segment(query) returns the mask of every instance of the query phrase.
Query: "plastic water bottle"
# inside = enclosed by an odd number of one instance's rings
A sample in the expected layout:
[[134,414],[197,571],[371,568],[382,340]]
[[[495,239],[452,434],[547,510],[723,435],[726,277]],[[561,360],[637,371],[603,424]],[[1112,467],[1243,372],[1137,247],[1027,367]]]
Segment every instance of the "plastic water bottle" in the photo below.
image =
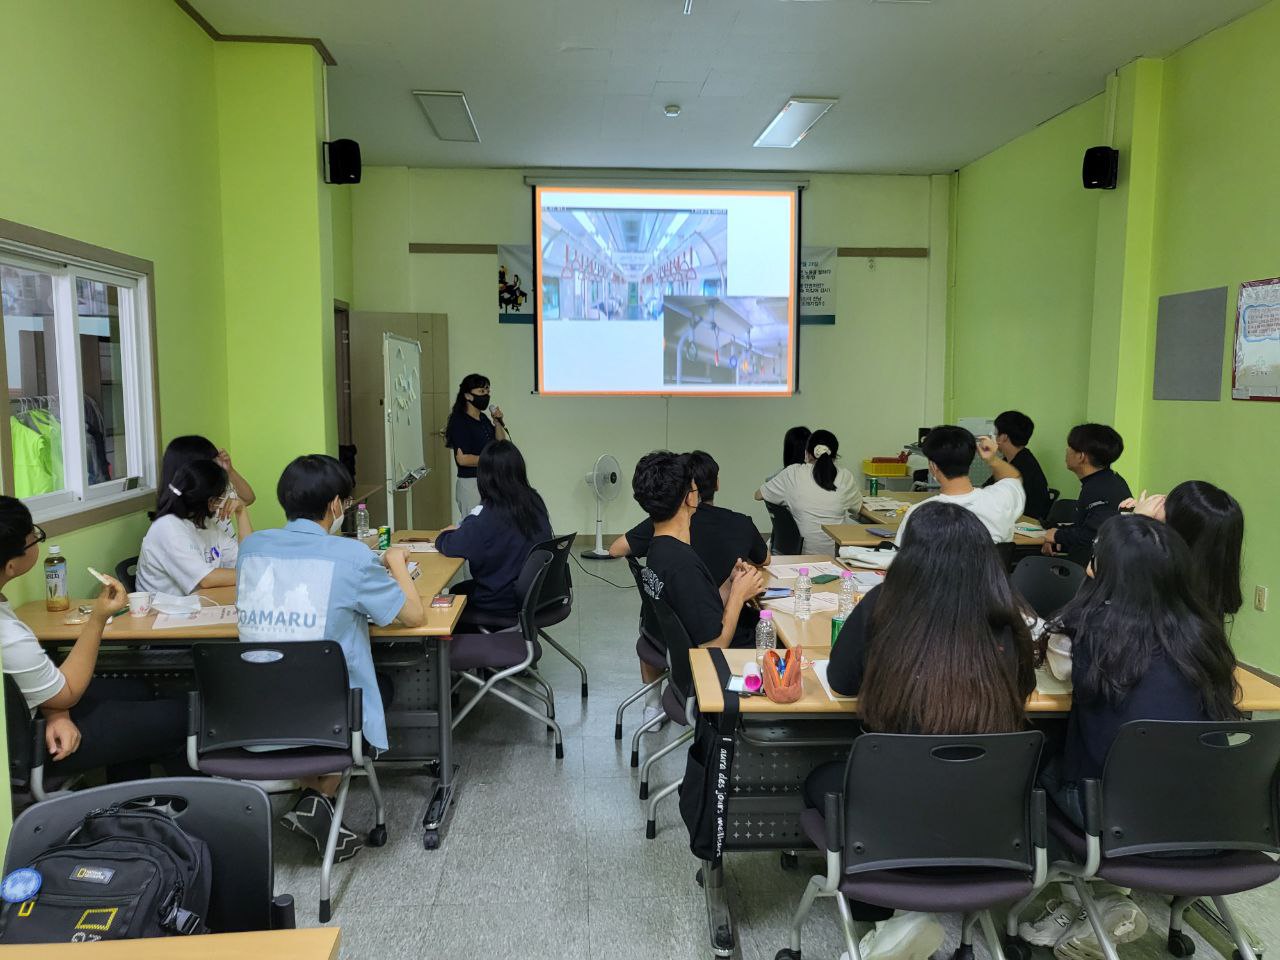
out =
[[812,614],[812,603],[811,599],[812,585],[808,567],[799,567],[797,581],[793,592],[795,613],[796,618],[802,622],[810,620]]
[[356,516],[356,534],[357,538],[363,540],[368,538],[370,532],[369,523],[369,514],[365,503],[361,503],[357,505]]
[[46,607],[48,611],[55,612],[68,610],[70,605],[67,579],[68,565],[58,546],[50,545],[45,563],[46,595]]
[[832,622],[831,640],[832,646],[836,641],[840,632],[857,602],[856,585],[852,571],[844,570],[841,574],[841,585],[838,603],[838,608]]
[[759,619],[756,628],[755,635],[756,657],[757,663],[763,663],[766,650],[776,649],[776,630],[771,610],[765,609],[760,612]]

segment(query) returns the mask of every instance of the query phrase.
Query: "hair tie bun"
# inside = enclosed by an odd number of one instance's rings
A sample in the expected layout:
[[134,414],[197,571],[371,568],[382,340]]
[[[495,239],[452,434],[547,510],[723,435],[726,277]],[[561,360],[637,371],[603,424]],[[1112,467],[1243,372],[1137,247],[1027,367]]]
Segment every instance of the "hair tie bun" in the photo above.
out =
[[814,447],[813,453],[816,458],[826,455],[831,455],[832,452],[828,446],[824,444],[820,444]]
[[181,490],[172,484],[168,484],[168,489],[176,496],[180,497],[183,495]]

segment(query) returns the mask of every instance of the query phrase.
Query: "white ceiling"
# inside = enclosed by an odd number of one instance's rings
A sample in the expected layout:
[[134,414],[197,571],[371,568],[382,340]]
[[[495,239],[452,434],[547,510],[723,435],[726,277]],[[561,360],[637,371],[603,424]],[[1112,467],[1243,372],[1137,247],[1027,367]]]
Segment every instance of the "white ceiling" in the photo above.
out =
[[[222,33],[320,37],[338,60],[329,77],[332,135],[358,139],[365,163],[419,166],[610,167],[743,169],[920,173],[949,171],[994,149],[1061,111],[1101,91],[1108,73],[1139,55],[1161,56],[1263,4],[1264,0],[934,0],[930,3],[888,3],[871,0],[694,0],[692,16],[683,16],[680,0],[196,0],[193,5]],[[839,97],[840,102],[794,150],[752,148],[752,142],[791,95]],[[410,92],[414,89],[463,90],[468,98],[482,142],[465,144],[436,141]],[[676,120],[662,116],[668,102],[683,106]]]

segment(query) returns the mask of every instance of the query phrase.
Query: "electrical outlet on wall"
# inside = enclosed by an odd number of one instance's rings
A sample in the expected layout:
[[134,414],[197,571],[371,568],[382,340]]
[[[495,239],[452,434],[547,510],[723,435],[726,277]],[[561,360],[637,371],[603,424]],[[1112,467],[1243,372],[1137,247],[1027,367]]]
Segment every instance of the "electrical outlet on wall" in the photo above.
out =
[[1268,587],[1260,585],[1255,586],[1254,602],[1254,606],[1257,611],[1263,612],[1267,611],[1269,591]]

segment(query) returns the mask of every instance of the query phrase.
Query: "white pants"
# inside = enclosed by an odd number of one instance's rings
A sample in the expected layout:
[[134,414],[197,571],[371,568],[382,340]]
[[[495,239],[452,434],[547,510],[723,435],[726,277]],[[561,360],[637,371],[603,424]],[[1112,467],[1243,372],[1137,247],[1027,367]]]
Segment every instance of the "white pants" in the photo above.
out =
[[456,477],[455,492],[456,501],[459,511],[458,523],[462,522],[480,503],[477,480],[473,477],[469,478]]

